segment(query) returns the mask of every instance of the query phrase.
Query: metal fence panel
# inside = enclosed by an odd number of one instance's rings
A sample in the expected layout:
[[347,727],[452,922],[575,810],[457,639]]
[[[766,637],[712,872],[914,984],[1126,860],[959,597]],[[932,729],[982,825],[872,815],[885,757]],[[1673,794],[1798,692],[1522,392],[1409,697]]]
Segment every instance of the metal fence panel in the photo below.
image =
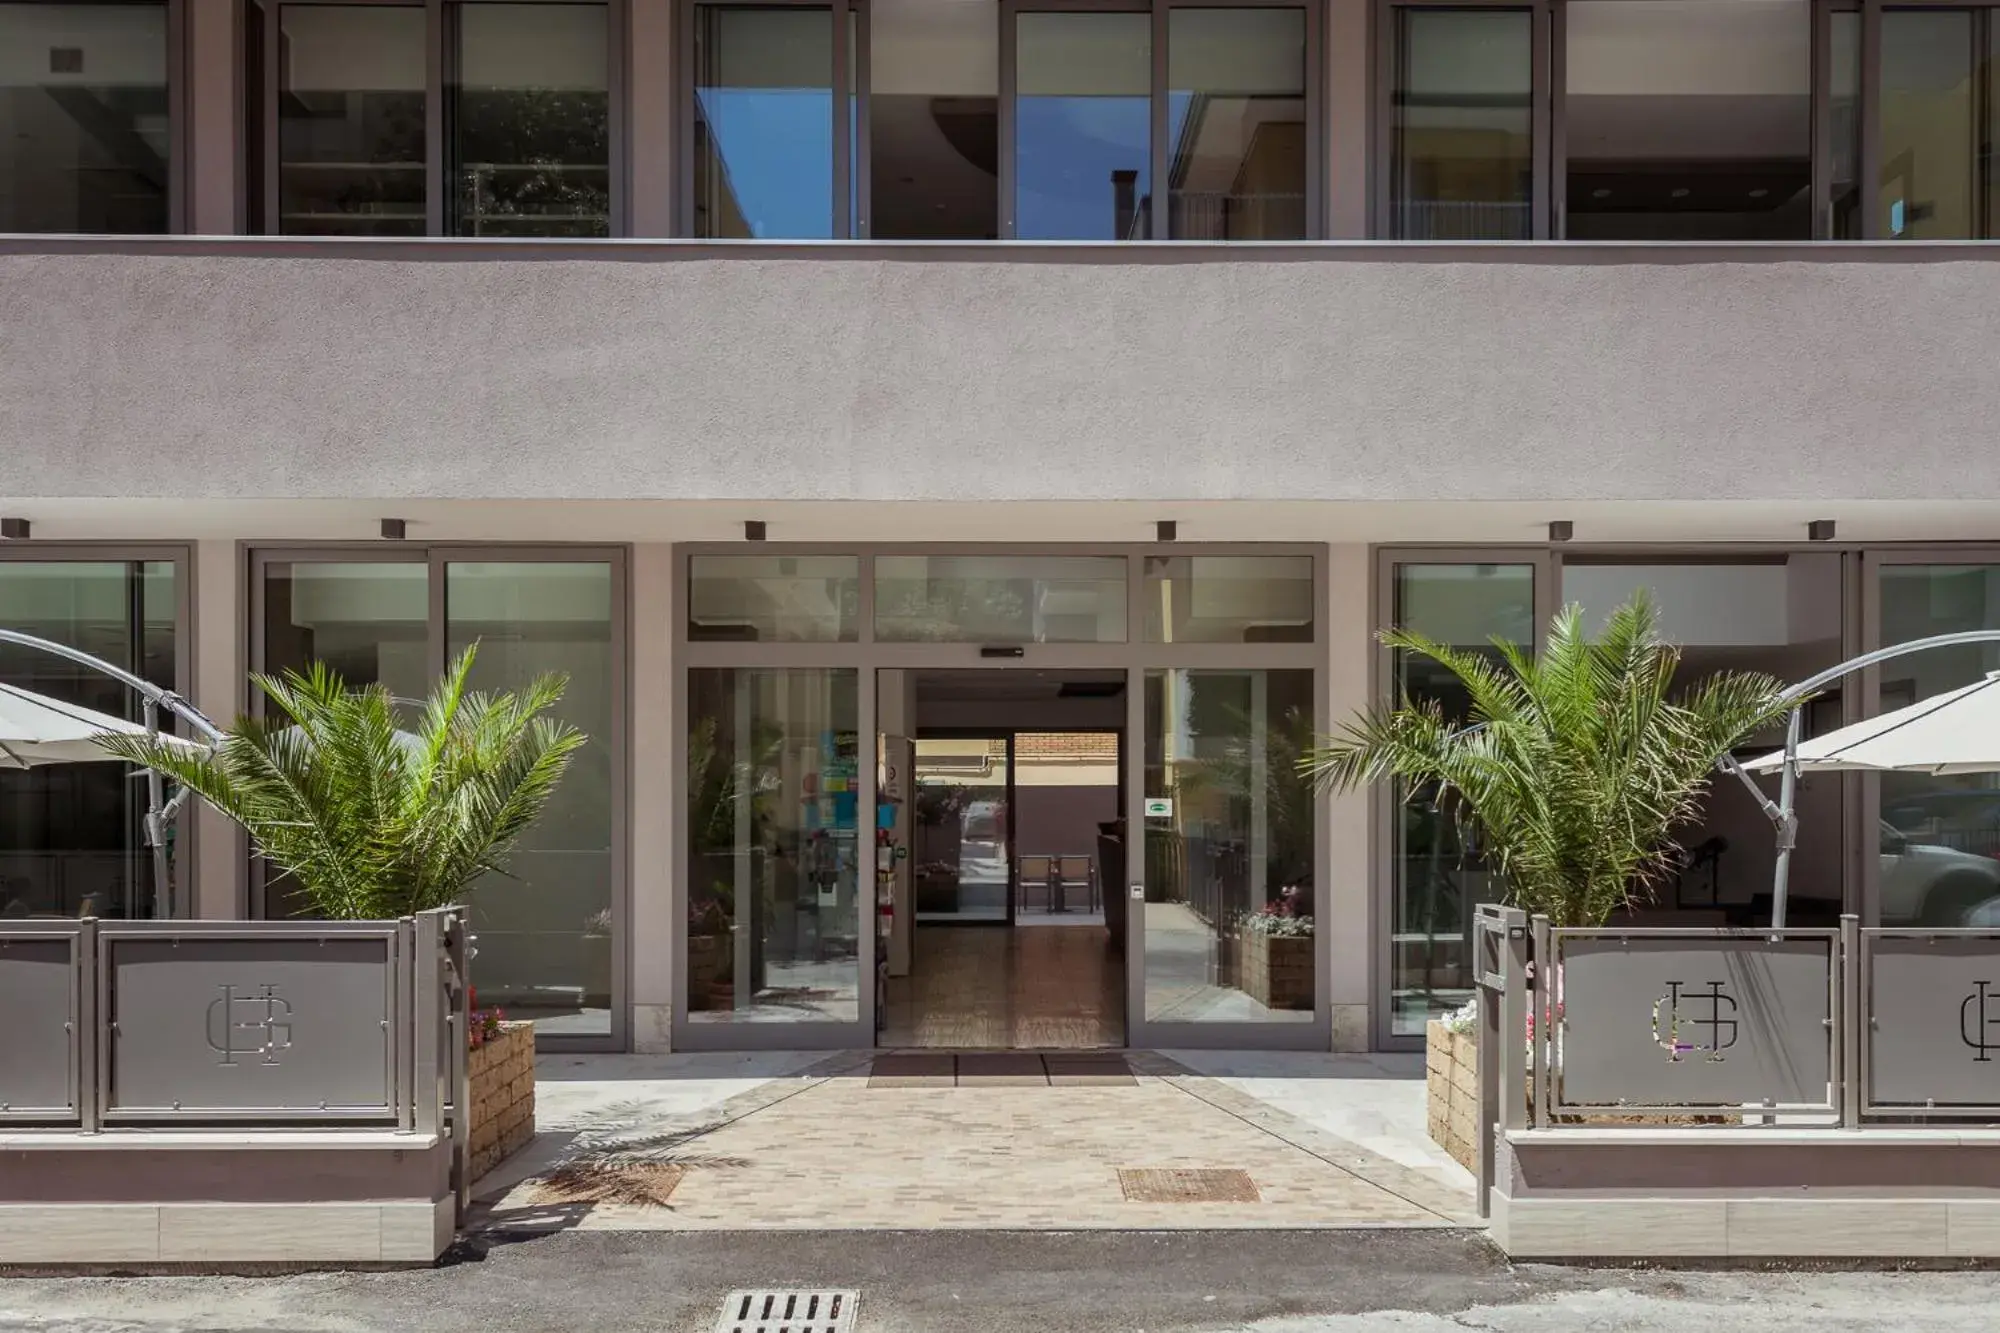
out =
[[1872,1021],[1862,1024],[1865,1113],[1906,1115],[1915,1112],[2000,1113],[2000,935],[1988,933],[1870,931],[1863,932],[1863,1004]]
[[1832,1109],[1832,1016],[1836,977],[1834,932],[1795,932],[1733,936],[1713,932],[1664,935],[1554,932],[1561,1021],[1557,1076],[1558,1109],[1635,1108],[1725,1110],[1768,1103],[1779,1107]]
[[104,1117],[107,1121],[229,1119],[285,1120],[397,1120],[394,1027],[398,1018],[396,928],[392,922],[352,930],[324,924],[284,931],[227,931],[102,929],[101,995],[111,1036]]
[[11,927],[0,935],[0,1120],[44,1124],[74,1124],[80,1119],[79,1072],[78,954],[82,933],[79,923],[65,922],[27,930]]

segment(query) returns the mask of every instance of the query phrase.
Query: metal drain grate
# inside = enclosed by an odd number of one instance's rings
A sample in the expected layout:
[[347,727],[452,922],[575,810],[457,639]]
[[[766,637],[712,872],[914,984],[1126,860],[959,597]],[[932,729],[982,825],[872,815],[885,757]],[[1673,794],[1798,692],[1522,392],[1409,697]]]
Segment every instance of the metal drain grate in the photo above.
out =
[[850,1290],[766,1290],[733,1291],[726,1299],[715,1333],[854,1333],[858,1293]]
[[1238,1169],[1177,1168],[1165,1169],[1143,1169],[1121,1168],[1117,1174],[1126,1201],[1180,1203],[1225,1202],[1262,1202],[1259,1190],[1248,1172]]

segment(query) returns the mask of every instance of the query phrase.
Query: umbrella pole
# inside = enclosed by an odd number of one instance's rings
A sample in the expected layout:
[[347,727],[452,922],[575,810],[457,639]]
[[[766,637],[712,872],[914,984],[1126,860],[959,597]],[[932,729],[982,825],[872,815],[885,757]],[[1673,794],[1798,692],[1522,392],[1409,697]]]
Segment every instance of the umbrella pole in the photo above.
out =
[[1782,929],[1786,926],[1790,860],[1795,846],[1797,823],[1795,808],[1799,765],[1798,752],[1802,731],[1803,704],[1795,704],[1788,715],[1784,762],[1781,779],[1777,821],[1777,854],[1774,872],[1772,915],[1772,929]]
[[[156,898],[161,918],[170,919],[176,915],[171,874],[171,860],[167,834],[168,819],[165,807],[163,781],[158,771],[149,766],[146,770],[148,804],[143,824],[146,843],[151,851],[154,873]],[[156,742],[159,737],[159,709],[156,701],[148,696],[143,703],[143,716],[150,738]]]

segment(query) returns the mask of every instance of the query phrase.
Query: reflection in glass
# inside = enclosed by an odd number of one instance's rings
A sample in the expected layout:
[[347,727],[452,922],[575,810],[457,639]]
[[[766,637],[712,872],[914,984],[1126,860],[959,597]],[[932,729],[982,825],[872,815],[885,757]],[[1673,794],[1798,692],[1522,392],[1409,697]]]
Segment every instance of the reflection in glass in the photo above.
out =
[[1001,736],[988,738],[922,738],[914,741],[916,790],[912,822],[914,906],[916,920],[930,922],[1006,921],[1013,845],[1009,779],[1009,740]]
[[[1441,810],[1426,793],[1413,794],[1398,783],[1394,840],[1391,940],[1392,1031],[1398,1035],[1422,1035],[1427,1021],[1461,1007],[1473,992],[1470,932],[1476,906],[1500,896],[1480,858],[1472,830],[1449,805]],[[1535,643],[1534,566],[1522,564],[1408,564],[1395,566],[1393,624],[1455,647],[1499,658],[1493,639],[1528,647]],[[1447,718],[1465,718],[1471,702],[1457,678],[1427,658],[1397,652],[1392,675],[1400,698],[1415,703],[1436,702]]]
[[[1593,563],[1582,559],[1564,560],[1560,600],[1584,607],[1586,628],[1594,633],[1613,610],[1644,587],[1654,603],[1662,636],[1681,650],[1672,690],[1685,691],[1719,671],[1759,671],[1787,682],[1803,680],[1844,660],[1840,556],[1820,550],[1758,561],[1685,561],[1673,563]],[[1769,922],[1776,850],[1770,822],[1737,783],[1712,783],[1698,822],[1677,832],[1681,860],[1674,881],[1662,884],[1650,900],[1632,904],[1629,920],[1660,924],[1750,926]],[[1801,832],[1791,863],[1789,921],[1796,926],[1837,926],[1844,895],[1842,784],[1837,774],[1803,776],[1796,796]],[[1837,683],[1816,697],[1804,718],[1807,737],[1839,727],[1843,704]],[[1783,745],[1783,727],[1775,726],[1739,745],[1735,757],[1746,762]]]
[[1200,9],[1174,8],[1168,11],[1168,136],[1169,234],[1175,238],[1273,240],[1307,237],[1306,18],[1303,9],[1267,8]]
[[1851,241],[1862,238],[1863,193],[1861,188],[1860,149],[1862,112],[1861,89],[1861,14],[1854,11],[1836,11],[1830,14],[1830,79],[1829,98],[1831,161],[1830,168],[1831,238]]
[[690,670],[688,686],[688,898],[686,1004],[693,1021],[859,1022],[859,857],[873,849],[858,838],[859,773],[857,672],[850,669],[716,669]]
[[1616,240],[1740,240],[1805,239],[1811,237],[1811,29],[1809,0],[1574,0],[1566,6],[1567,234],[1570,238]]
[[1395,10],[1397,26],[1391,173],[1391,234],[1396,238],[1457,240],[1526,239],[1532,234],[1532,14],[1526,10],[1456,10],[1408,7]]
[[1296,765],[1314,739],[1311,670],[1261,671],[1149,670],[1145,686],[1145,835],[1144,985],[1146,1018],[1155,1022],[1306,1022],[1314,1017],[1315,985],[1313,795]]
[[280,10],[279,61],[279,231],[285,234],[420,236],[426,231],[426,14],[421,7],[290,5]]
[[1884,10],[1881,31],[1881,175],[1878,192],[1882,235],[1892,239],[1966,239],[1992,235],[1989,192],[1993,187],[1990,157],[1991,125],[1982,121],[1981,106],[1991,102],[1992,60],[1975,39],[1975,13],[1965,10]]
[[884,556],[875,559],[875,627],[877,639],[890,642],[1097,643],[1124,642],[1127,636],[1126,561],[1121,557],[980,555]]
[[1313,573],[1311,556],[1149,556],[1145,558],[1146,642],[1153,643],[1311,643],[1314,637]]
[[167,85],[167,8],[166,4],[0,4],[0,232],[161,233],[168,230],[169,120]]
[[[274,676],[306,671],[314,662],[324,662],[351,686],[384,683],[396,700],[413,707],[428,696],[433,684],[428,635],[429,569],[422,561],[370,562],[301,561],[269,564],[264,570],[262,672]],[[254,869],[263,917],[273,919],[313,915],[313,907],[287,876],[277,875],[258,861]],[[262,710],[262,694],[252,693],[251,707]]]
[[991,0],[873,0],[870,13],[871,42],[869,132],[870,139],[871,237],[889,239],[993,239],[998,237],[998,82],[999,30]]
[[696,642],[853,642],[858,637],[860,558],[835,555],[783,556],[694,555],[689,560],[689,639]]
[[[2000,887],[2000,775],[1933,776],[1885,772],[1880,777],[1879,911],[1881,925],[1993,925]],[[2000,630],[2000,565],[1884,565],[1880,572],[1881,642],[1886,645],[1962,631]],[[2000,668],[2000,643],[1977,643],[1925,651],[1886,662],[1880,668],[1879,710],[1889,711],[1974,682]],[[1967,922],[1967,913],[1987,903],[1976,922]]]
[[451,106],[454,234],[470,236],[606,236],[610,235],[608,51],[607,8],[600,4],[481,3],[457,6],[460,53]]
[[[132,780],[130,766],[113,763],[80,763],[0,770],[0,922],[37,917],[147,918],[163,913],[142,825],[146,804],[144,784]],[[164,687],[176,686],[177,594],[174,565],[164,562],[0,561],[0,625],[85,651]],[[0,643],[0,682],[115,717],[141,720],[140,698],[135,692],[94,670],[38,650]],[[178,885],[186,882],[182,859],[176,856],[172,871]]]
[[1150,228],[1151,17],[1144,13],[1094,12],[1048,12],[1017,15],[1015,143],[1016,235],[1025,239],[1144,239]]
[[583,732],[589,742],[577,752],[541,818],[518,840],[505,875],[489,875],[477,883],[469,898],[478,951],[475,978],[482,1003],[501,1005],[511,1017],[534,1018],[541,1033],[609,1035],[615,931],[613,907],[613,767],[618,743],[613,706],[615,700],[612,571],[608,563],[450,563],[445,566],[446,660],[477,644],[470,687],[489,692],[523,689],[545,673],[567,677],[567,688],[553,715]]
[[695,10],[694,234],[700,238],[824,238],[834,236],[834,36],[831,9],[701,6]]

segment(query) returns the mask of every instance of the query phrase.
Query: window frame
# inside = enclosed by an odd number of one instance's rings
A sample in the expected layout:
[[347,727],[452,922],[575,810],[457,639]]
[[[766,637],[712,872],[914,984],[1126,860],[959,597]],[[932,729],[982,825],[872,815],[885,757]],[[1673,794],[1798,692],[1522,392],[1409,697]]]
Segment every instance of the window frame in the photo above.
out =
[[[1305,21],[1304,88],[1306,107],[1306,240],[1326,236],[1327,155],[1325,26],[1324,5],[1307,0],[1002,0],[992,8],[998,28],[997,112],[998,166],[996,213],[1000,241],[1018,240],[1015,212],[1016,168],[1015,160],[1017,19],[1022,12],[1123,12],[1151,15],[1150,170],[1156,193],[1166,176],[1169,152],[1167,71],[1169,15],[1173,9],[1271,8],[1300,10]],[[679,160],[675,183],[675,234],[694,238],[694,14],[699,7],[756,8],[799,7],[832,11],[834,26],[834,115],[833,239],[871,239],[871,85],[872,15],[868,0],[681,0],[676,18],[678,96],[675,138]],[[1146,239],[1166,239],[1167,210],[1150,208]]]
[[[458,72],[459,9],[468,4],[581,4],[602,6],[606,11],[608,120],[609,230],[613,238],[630,234],[626,140],[628,88],[623,37],[629,0],[269,0],[261,5],[262,51],[246,53],[246,59],[257,61],[263,99],[258,109],[261,182],[253,178],[247,189],[257,192],[252,214],[261,209],[259,234],[274,236],[301,235],[283,232],[280,207],[282,158],[280,132],[282,12],[289,8],[385,7],[423,10],[426,18],[425,86],[425,238],[452,237],[448,202],[453,166],[450,103]],[[522,239],[565,240],[578,238],[551,237]]]

